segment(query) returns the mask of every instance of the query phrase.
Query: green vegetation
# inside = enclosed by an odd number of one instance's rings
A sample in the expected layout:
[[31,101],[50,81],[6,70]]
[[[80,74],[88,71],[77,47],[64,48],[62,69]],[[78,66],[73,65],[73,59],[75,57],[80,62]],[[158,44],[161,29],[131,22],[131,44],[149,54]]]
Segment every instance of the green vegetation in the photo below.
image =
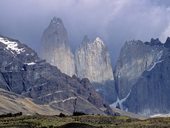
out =
[[110,116],[92,115],[72,116],[66,116],[60,115],[60,117],[58,116],[47,116],[35,115],[33,116],[25,116],[5,117],[1,117],[0,120],[0,128],[160,128],[164,127],[165,128],[169,128],[170,126],[170,118],[155,118],[143,120],[128,118],[130,117],[120,116]]

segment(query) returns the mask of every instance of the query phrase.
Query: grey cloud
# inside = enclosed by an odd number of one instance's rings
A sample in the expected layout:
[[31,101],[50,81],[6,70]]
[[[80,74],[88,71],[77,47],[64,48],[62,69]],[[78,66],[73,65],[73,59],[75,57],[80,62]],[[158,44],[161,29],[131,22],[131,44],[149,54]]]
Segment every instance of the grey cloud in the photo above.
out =
[[115,56],[117,56],[120,48],[126,40],[136,39],[140,39],[146,41],[153,37],[160,37],[163,41],[170,33],[169,29],[170,23],[170,18],[169,7],[170,5],[169,0],[47,0],[0,0],[0,34],[10,36],[21,40],[29,45],[35,49],[38,49],[40,44],[41,35],[44,29],[49,25],[50,19],[54,16],[61,17],[68,31],[71,45],[73,49],[79,45],[84,35],[86,34],[90,36],[90,38],[95,38],[95,36],[101,36],[106,42],[112,55],[113,63],[115,60]]

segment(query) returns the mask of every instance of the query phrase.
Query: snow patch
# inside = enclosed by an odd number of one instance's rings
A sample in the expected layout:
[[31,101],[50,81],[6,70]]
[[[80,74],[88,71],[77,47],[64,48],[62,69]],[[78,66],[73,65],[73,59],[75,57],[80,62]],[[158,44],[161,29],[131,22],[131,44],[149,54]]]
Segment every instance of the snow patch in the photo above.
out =
[[35,65],[37,63],[33,62],[29,62],[31,63],[25,63],[23,64],[31,65]]
[[37,98],[41,98],[53,95],[54,94],[65,92],[62,90],[58,91],[55,91],[57,92],[47,94],[39,97]]
[[18,48],[18,43],[14,41],[10,41],[7,39],[0,37],[0,42],[6,45],[6,49],[9,50],[13,50],[11,52],[14,54],[15,51],[18,55],[19,54],[22,52],[25,52],[25,49],[23,48]]
[[168,114],[157,114],[149,116],[152,118],[159,117],[170,117],[170,113]]
[[157,64],[163,62],[163,60],[161,60],[154,62],[154,64],[146,71],[151,71]]
[[163,62],[163,60],[160,60],[163,54],[163,51],[162,50],[158,53],[157,58],[156,60],[147,71],[151,71],[157,64]]
[[54,101],[50,102],[50,104],[63,102],[63,103],[70,100],[74,100],[78,98],[76,97],[69,97],[69,98],[62,100]]
[[94,91],[99,92],[101,91],[101,89],[97,89]]

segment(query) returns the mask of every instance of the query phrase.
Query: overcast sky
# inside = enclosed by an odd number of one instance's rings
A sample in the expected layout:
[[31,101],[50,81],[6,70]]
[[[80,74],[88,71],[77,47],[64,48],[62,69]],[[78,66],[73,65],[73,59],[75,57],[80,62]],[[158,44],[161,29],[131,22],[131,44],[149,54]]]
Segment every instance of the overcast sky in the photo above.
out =
[[122,46],[124,42],[130,40],[135,39],[139,39],[145,41],[158,37],[164,42],[168,35],[170,37],[170,0],[0,0],[0,34],[3,35],[12,37],[22,41],[37,50],[40,44],[41,36],[44,30],[48,25],[50,21],[54,16],[62,18],[69,35],[70,45],[75,48],[81,41],[84,35],[88,35],[92,39],[99,35],[107,44],[112,55],[112,61],[115,61],[114,58],[119,52],[120,47]]

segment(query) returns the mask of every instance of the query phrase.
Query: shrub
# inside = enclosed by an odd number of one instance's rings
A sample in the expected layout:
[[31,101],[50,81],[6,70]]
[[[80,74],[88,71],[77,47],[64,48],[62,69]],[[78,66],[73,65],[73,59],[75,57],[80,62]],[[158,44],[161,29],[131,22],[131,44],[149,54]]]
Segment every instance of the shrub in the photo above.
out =
[[59,117],[66,117],[66,115],[62,113],[61,114],[60,112]]
[[77,116],[86,115],[88,115],[82,112],[73,112],[73,116]]

